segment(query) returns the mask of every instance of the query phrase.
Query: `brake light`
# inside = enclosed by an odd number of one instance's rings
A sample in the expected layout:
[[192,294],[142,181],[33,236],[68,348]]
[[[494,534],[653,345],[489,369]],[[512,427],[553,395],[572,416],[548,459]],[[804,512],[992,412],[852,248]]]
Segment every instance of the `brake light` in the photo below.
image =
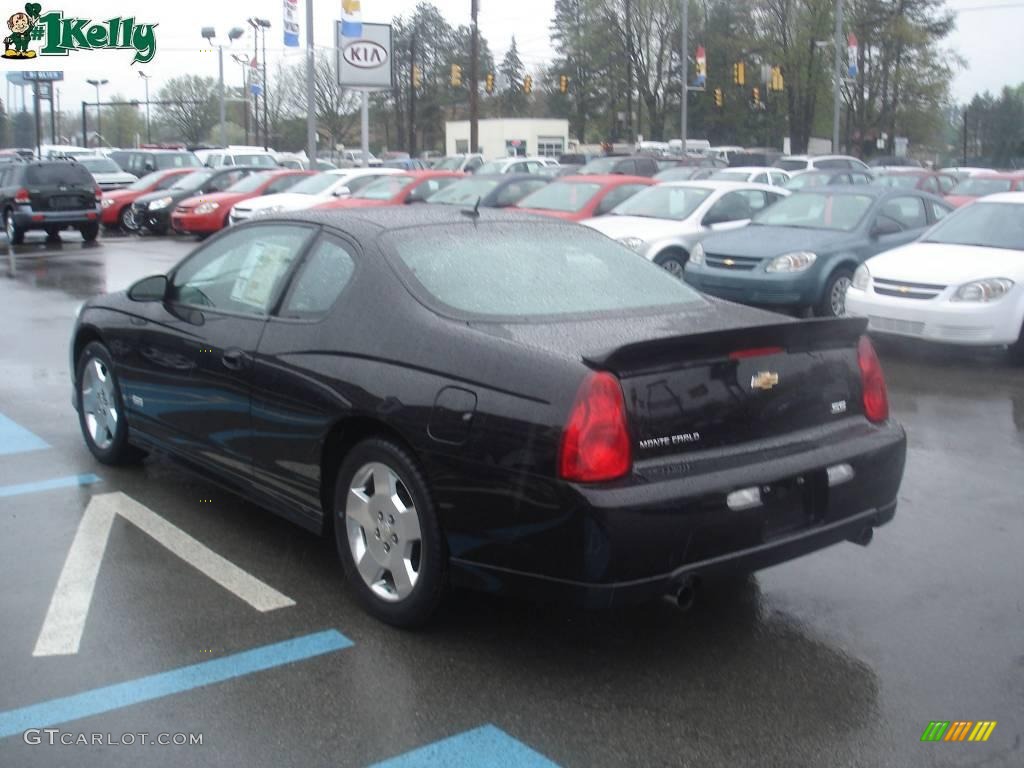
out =
[[752,348],[734,351],[728,356],[732,360],[737,360],[779,354],[784,351],[782,347],[764,347],[762,348]]
[[889,408],[887,390],[881,365],[874,348],[871,342],[867,336],[861,336],[858,345],[858,364],[861,372],[863,405],[865,416],[871,421],[877,423],[887,421],[889,414]]
[[26,204],[30,203],[29,191],[25,188],[20,188],[16,193],[14,199],[15,202],[21,204]]
[[580,387],[563,434],[559,463],[559,474],[563,479],[581,482],[597,482],[615,479],[629,472],[632,462],[630,437],[627,426],[624,398],[618,380],[609,373],[601,372],[589,375]]
[[95,200],[100,203],[103,193],[101,188],[97,185],[94,190]]

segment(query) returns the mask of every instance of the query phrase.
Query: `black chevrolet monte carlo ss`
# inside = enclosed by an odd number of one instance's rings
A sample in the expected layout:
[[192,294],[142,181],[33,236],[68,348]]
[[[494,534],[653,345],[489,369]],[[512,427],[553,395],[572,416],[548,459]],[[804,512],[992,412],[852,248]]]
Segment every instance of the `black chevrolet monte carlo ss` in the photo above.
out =
[[848,540],[866,544],[875,528],[893,518],[905,457],[905,433],[889,416],[885,381],[861,319],[799,321],[706,297],[617,243],[584,227],[522,215],[430,207],[294,214],[233,227],[197,248],[168,274],[143,279],[126,291],[88,300],[78,316],[71,346],[74,400],[87,446],[101,462],[122,464],[152,450],[166,453],[306,528],[333,534],[350,585],[368,611],[393,625],[416,625],[431,616],[448,584],[605,606],[659,595],[688,596],[699,578],[720,571],[750,571]]

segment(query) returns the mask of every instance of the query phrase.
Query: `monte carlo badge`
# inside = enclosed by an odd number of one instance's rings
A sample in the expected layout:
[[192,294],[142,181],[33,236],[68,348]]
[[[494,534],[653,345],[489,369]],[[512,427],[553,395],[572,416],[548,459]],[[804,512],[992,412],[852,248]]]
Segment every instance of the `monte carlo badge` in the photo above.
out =
[[[140,24],[132,17],[116,17],[97,22],[87,19],[67,17],[60,10],[43,13],[41,4],[32,2],[24,4],[24,10],[11,14],[6,21],[8,32],[4,39],[3,58],[9,60],[28,60],[43,56],[67,56],[73,51],[110,50],[135,50],[133,63],[148,63],[154,58],[156,51],[155,24]],[[32,48],[39,43],[38,51]]]

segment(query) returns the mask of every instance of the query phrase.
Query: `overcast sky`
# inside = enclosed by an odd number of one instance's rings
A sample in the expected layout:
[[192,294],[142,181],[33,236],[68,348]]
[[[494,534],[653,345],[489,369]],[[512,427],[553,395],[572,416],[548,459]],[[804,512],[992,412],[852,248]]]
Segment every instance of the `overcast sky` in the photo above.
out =
[[[80,109],[81,100],[95,101],[95,90],[84,82],[86,78],[108,78],[111,83],[103,88],[104,100],[117,92],[129,98],[143,99],[143,83],[136,71],[151,75],[151,98],[164,80],[184,72],[217,76],[217,53],[205,52],[199,28],[213,24],[226,42],[228,29],[238,24],[247,32],[232,48],[252,55],[252,32],[244,20],[251,15],[264,16],[274,25],[267,35],[268,59],[302,56],[301,49],[285,49],[282,42],[282,0],[221,0],[174,0],[170,3],[101,0],[71,1],[58,4],[43,3],[44,12],[60,8],[66,15],[102,20],[118,15],[134,15],[138,23],[157,22],[158,57],[151,64],[130,66],[131,52],[73,52],[68,58],[39,57],[39,67],[57,69],[64,67],[66,80],[60,87],[62,109]],[[954,78],[953,95],[958,100],[967,100],[978,90],[999,91],[1004,85],[1024,82],[1024,68],[1020,68],[1021,31],[1024,27],[1024,0],[948,0],[949,7],[958,10],[958,28],[948,42],[968,63]],[[551,55],[548,31],[554,0],[480,0],[480,27],[499,61],[515,34],[527,69],[534,69]],[[340,16],[340,0],[314,0],[316,45],[333,46],[333,21]],[[389,21],[394,15],[407,14],[416,6],[416,0],[362,0],[364,21]],[[469,24],[470,0],[433,0],[452,24]],[[241,83],[242,68],[225,55],[225,72],[228,83]],[[305,1],[299,0],[301,33],[305,38]],[[17,65],[4,62],[5,69]]]

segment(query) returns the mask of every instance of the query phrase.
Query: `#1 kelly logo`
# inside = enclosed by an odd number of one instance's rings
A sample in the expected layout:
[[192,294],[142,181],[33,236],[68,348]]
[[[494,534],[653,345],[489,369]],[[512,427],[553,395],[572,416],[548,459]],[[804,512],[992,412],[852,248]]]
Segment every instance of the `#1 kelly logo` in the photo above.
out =
[[[25,3],[24,11],[15,12],[7,20],[8,34],[4,39],[3,59],[31,59],[37,56],[67,56],[71,51],[132,49],[136,52],[132,63],[148,63],[154,58],[156,51],[155,30],[156,24],[136,24],[134,17],[117,17],[96,23],[90,20],[72,17],[65,18],[60,10],[43,13],[40,3]],[[36,42],[42,43],[37,53],[29,47]]]

